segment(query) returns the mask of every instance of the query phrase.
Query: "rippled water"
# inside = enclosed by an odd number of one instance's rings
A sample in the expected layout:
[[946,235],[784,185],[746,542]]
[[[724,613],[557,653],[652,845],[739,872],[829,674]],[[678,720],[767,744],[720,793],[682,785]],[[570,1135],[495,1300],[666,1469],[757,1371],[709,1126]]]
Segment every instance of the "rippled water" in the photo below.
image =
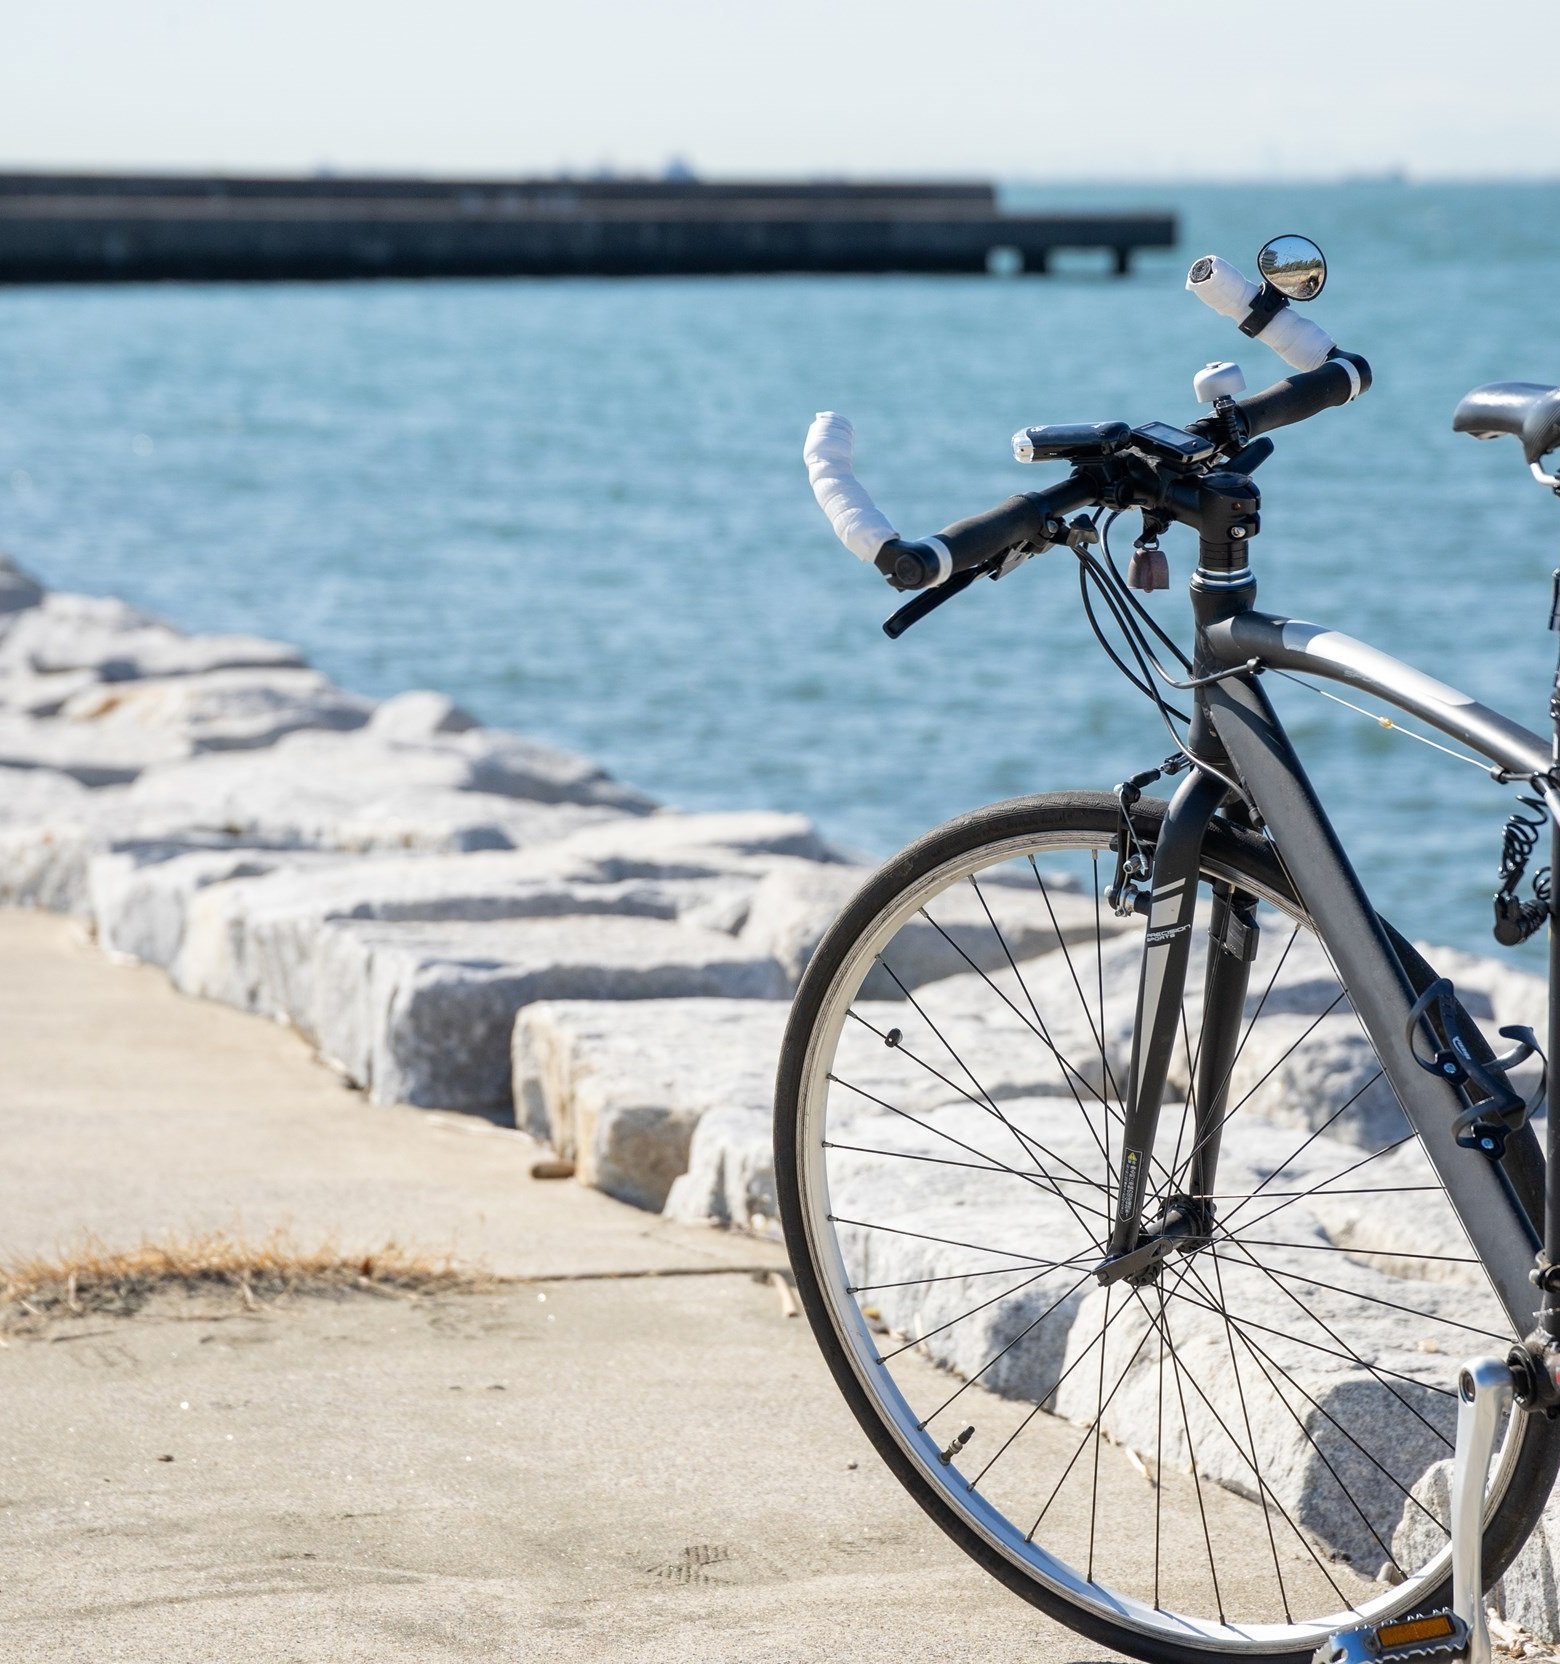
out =
[[[56,586],[117,591],[195,628],[249,628],[295,640],[343,683],[378,695],[419,683],[449,689],[484,717],[584,749],[657,794],[686,806],[776,805],[810,810],[838,839],[882,854],[940,818],[991,798],[1063,785],[1107,786],[1165,753],[1156,718],[1102,660],[1081,620],[1071,559],[1054,555],[962,598],[895,645],[878,633],[892,595],[832,542],[806,488],[799,442],[816,408],[854,416],[863,476],[909,536],[1053,477],[1010,461],[1008,435],[1031,421],[1192,417],[1190,374],[1210,357],[1238,356],[1257,387],[1281,366],[1181,291],[1186,263],[1210,248],[1246,263],[1267,234],[1303,229],[1327,248],[1333,275],[1315,315],[1377,369],[1370,397],[1285,436],[1263,475],[1262,604],[1350,629],[1540,726],[1555,647],[1544,629],[1560,508],[1528,479],[1514,444],[1479,446],[1450,432],[1450,408],[1471,385],[1507,376],[1560,382],[1560,186],[1356,186],[1015,192],[1027,203],[1146,202],[1182,212],[1183,246],[1116,283],[1080,271],[1046,280],[872,278],[165,287],[0,291],[0,543]],[[1483,948],[1505,797],[1474,772],[1293,688],[1276,694],[1374,895],[1409,932]],[[1191,569],[1190,533],[1167,539],[1177,577]],[[1159,596],[1155,608],[1180,621],[1181,598]]]

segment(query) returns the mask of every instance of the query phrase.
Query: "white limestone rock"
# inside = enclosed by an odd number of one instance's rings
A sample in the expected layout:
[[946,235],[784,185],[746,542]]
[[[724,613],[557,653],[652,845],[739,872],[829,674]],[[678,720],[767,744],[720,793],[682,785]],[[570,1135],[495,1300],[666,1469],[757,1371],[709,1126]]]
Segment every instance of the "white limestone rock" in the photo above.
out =
[[14,769],[35,768],[64,774],[89,787],[129,784],[150,766],[186,755],[188,747],[164,735],[141,732],[104,733],[89,727],[55,718],[37,719],[10,713],[0,713],[0,766]]
[[654,875],[709,876],[719,871],[762,873],[772,857],[794,857],[807,862],[835,862],[839,857],[805,815],[759,810],[699,813],[664,810],[636,822],[600,826],[571,837],[554,851],[557,861],[569,863],[575,871],[588,862],[604,879]]
[[479,726],[477,719],[461,707],[446,694],[432,690],[409,690],[381,702],[370,717],[369,726],[374,733],[386,739],[405,741],[420,741],[439,734],[466,732]]
[[585,804],[613,807],[626,814],[646,815],[657,806],[652,798],[615,780],[591,759],[503,729],[475,728],[466,731],[437,733],[420,743],[428,749],[445,751],[465,761],[470,790],[546,804]]
[[[966,881],[951,886],[925,910],[927,916],[906,920],[884,953],[887,970],[873,970],[863,988],[868,998],[899,998],[895,977],[907,988],[976,970],[988,971],[1047,952],[1061,940],[1093,942],[1097,920],[1093,900],[1058,888],[1050,892],[986,880],[978,891]],[[794,865],[771,873],[757,889],[742,938],[775,954],[795,984],[828,927],[872,875],[872,868],[840,865]],[[1100,921],[1105,935],[1115,935],[1122,925],[1106,910]]]
[[115,832],[123,827],[125,787],[83,788],[78,782],[48,770],[5,770],[3,783],[17,807],[15,820],[0,811],[0,904],[80,914],[90,911],[89,870],[93,856],[115,845]]
[[322,930],[316,963],[313,1037],[321,1050],[380,1101],[504,1113],[511,1108],[510,1039],[516,1013],[539,999],[608,1000],[699,997],[782,998],[787,988],[775,960],[743,949],[728,937],[645,918],[596,916],[427,924],[342,921]]
[[48,769],[0,765],[0,827],[19,826],[68,820],[79,813],[90,799],[91,792],[71,775]]
[[[637,795],[578,773],[566,761],[542,799],[522,794],[523,772],[504,746],[491,745],[485,755],[462,743],[477,736],[459,735],[419,744],[392,743],[368,732],[339,733],[294,732],[256,753],[212,753],[146,772],[135,783],[128,801],[133,814],[166,825],[178,823],[259,844],[342,849],[452,849],[503,848],[549,840],[638,809]],[[546,747],[527,754],[540,775]],[[563,782],[573,775],[573,799],[563,790]]]
[[166,737],[166,761],[208,750],[249,750],[272,744],[283,735],[303,729],[346,731],[363,727],[373,709],[372,702],[338,688],[320,672],[303,668],[214,670],[203,674],[95,684],[68,697],[59,709],[61,718],[132,749],[147,737]]
[[778,1218],[773,1161],[773,1117],[769,1107],[759,1102],[735,1103],[711,1108],[696,1118],[686,1153],[686,1168],[669,1187],[662,1210],[666,1217],[683,1224],[725,1226],[762,1231]]
[[[36,672],[27,667],[11,668],[0,667],[0,712],[34,718],[58,717],[65,703],[76,694],[102,684],[90,669],[45,673]],[[0,627],[5,621],[0,616]]]
[[128,800],[128,787],[107,787],[83,793],[83,802],[67,814],[9,825],[0,813],[0,902],[77,913],[91,912],[90,868],[97,856],[171,846],[197,850],[225,849],[291,854],[301,863],[310,856],[507,849],[522,841],[542,844],[576,828],[615,818],[612,810],[585,807],[533,805],[474,793],[406,792],[400,797],[364,805],[355,818],[333,823],[325,817],[299,825],[284,803],[237,821]]
[[[732,1110],[759,1115],[767,1132],[775,1066],[789,1007],[775,1000],[680,999],[637,1002],[540,1002],[521,1009],[513,1030],[513,1091],[517,1123],[575,1163],[578,1180],[640,1207],[659,1209],[688,1166],[689,1142],[705,1114]],[[700,1221],[713,1215],[689,1209]]]
[[316,961],[322,929],[338,919],[395,922],[477,921],[612,914],[666,920],[697,914],[700,903],[719,891],[722,880],[640,879],[600,882],[593,875],[556,877],[526,851],[492,851],[455,855],[369,855],[302,862],[297,856],[262,881],[225,883],[194,898],[189,907],[183,944],[174,967],[175,981],[185,992],[281,1017],[308,1031],[313,1021]]
[[89,905],[99,943],[109,951],[172,970],[184,943],[187,915],[196,895],[212,886],[235,887],[233,881],[261,877],[285,867],[290,873],[311,865],[339,863],[344,857],[300,851],[269,851],[240,847],[194,849],[183,843],[131,845],[93,856],[88,867]]
[[300,666],[305,662],[293,646],[244,635],[188,635],[117,598],[49,592],[18,616],[0,639],[0,668],[24,668],[45,674],[88,669],[100,680],[111,681],[203,673],[219,669]]
[[[685,998],[620,1003],[549,1001],[527,1006],[517,1017],[513,1038],[513,1091],[517,1123],[576,1163],[580,1180],[641,1206],[662,1208],[684,1222],[749,1225],[756,1212],[774,1219],[769,1127],[775,1078],[789,1007],[784,1001]],[[957,1088],[930,1071],[909,1079],[902,1060],[879,1037],[900,1017],[901,1006],[860,1003],[864,1023],[847,1025],[835,1061],[842,1099],[886,1121],[885,1101],[911,1115],[960,1095]],[[743,1142],[756,1116],[764,1131],[756,1142]],[[708,1137],[700,1130],[711,1116],[718,1125]]]

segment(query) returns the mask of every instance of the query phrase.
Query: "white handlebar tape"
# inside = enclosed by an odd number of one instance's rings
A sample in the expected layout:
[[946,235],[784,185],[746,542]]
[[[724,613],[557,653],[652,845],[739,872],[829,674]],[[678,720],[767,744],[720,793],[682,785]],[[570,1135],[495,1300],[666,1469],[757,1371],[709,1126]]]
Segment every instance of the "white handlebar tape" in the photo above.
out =
[[855,476],[853,468],[853,426],[847,417],[833,412],[819,412],[809,428],[803,454],[814,496],[843,545],[861,561],[872,564],[882,547],[898,535]]
[[[1318,368],[1335,348],[1335,341],[1317,324],[1288,305],[1278,310],[1256,337],[1298,372]],[[1185,286],[1212,309],[1240,323],[1246,319],[1261,287],[1247,279],[1236,267],[1216,256],[1209,256],[1194,263]]]

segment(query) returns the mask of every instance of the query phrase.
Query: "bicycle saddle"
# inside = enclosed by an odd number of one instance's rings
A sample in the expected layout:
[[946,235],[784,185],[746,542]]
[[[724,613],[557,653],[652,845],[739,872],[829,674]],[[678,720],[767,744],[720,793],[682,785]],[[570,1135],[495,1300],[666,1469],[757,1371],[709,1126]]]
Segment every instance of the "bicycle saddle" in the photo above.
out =
[[1532,466],[1560,443],[1560,387],[1516,381],[1487,384],[1471,391],[1459,402],[1453,417],[1453,429],[1485,440],[1508,434],[1521,440],[1527,462]]

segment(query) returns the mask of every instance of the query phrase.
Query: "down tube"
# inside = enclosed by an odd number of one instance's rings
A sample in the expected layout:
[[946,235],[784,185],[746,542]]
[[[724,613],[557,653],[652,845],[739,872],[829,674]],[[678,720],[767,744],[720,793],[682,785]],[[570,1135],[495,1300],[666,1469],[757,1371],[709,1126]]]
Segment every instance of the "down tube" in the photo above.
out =
[[[1249,679],[1231,679],[1208,688],[1206,696],[1213,724],[1270,830],[1301,901],[1325,941],[1387,1075],[1519,1335],[1528,1334],[1536,1318],[1537,1295],[1528,1277],[1539,1243],[1498,1166],[1456,1144],[1452,1123],[1464,1106],[1454,1087],[1420,1068],[1414,1060],[1405,1030],[1414,997],[1412,986],[1358,880],[1263,689]],[[1519,1232],[1489,1228],[1511,1214],[1522,1224]]]

